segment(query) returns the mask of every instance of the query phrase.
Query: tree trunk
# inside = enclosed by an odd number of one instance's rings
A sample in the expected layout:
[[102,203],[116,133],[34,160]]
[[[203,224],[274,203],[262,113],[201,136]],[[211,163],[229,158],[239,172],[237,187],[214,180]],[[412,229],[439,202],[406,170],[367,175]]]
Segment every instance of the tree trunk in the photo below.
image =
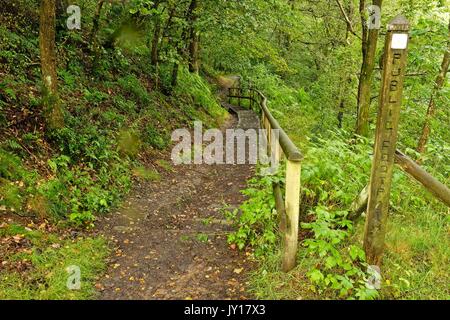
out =
[[435,98],[444,85],[445,83],[446,75],[448,71],[450,63],[450,21],[449,23],[449,35],[447,43],[447,49],[444,55],[439,74],[436,79],[434,88],[430,99],[428,108],[421,136],[418,143],[417,151],[420,153],[424,152],[431,132],[430,123],[431,119],[434,117],[436,110],[436,103]]
[[44,107],[45,111],[48,115],[47,121],[50,128],[57,128],[63,126],[63,113],[59,102],[57,80],[56,52],[55,35],[55,26],[56,22],[55,11],[55,0],[42,0],[40,11],[40,18],[39,41],[42,77],[44,88]]
[[93,57],[92,60],[92,67],[93,69],[97,67],[98,60],[100,52],[99,52],[97,44],[97,35],[99,28],[100,21],[101,15],[101,11],[104,4],[105,0],[99,0],[94,14],[93,20],[93,24],[89,37],[90,51]]
[[175,62],[173,66],[172,72],[171,87],[174,88],[176,87],[178,81],[178,77],[179,63],[177,62]]
[[67,0],[56,0],[56,26],[57,34],[58,32],[67,30],[66,22],[67,20],[67,13],[66,11],[69,5]]
[[198,18],[196,11],[198,7],[198,0],[191,0],[188,15],[188,21],[190,26],[189,37],[189,71],[193,73],[199,73],[199,35],[196,29],[195,25]]
[[200,43],[198,34],[196,33],[193,37],[191,41],[190,48],[190,58],[191,56],[190,65],[190,72],[197,73],[198,75],[200,66],[199,57],[199,43]]
[[161,32],[161,21],[160,17],[157,17],[156,19],[154,32],[152,41],[151,56],[151,63],[154,68],[155,80],[155,88],[159,88],[159,47]]
[[[292,46],[292,37],[290,33],[288,32],[283,31],[282,34],[283,46],[287,53],[289,51]],[[288,0],[288,4],[290,7],[290,9],[293,13],[295,10],[295,4],[296,0]]]
[[93,45],[95,41],[99,28],[99,24],[101,15],[101,11],[104,4],[105,0],[99,0],[97,4],[96,10],[93,19],[93,26],[89,37],[90,41],[89,42]]
[[338,122],[338,128],[341,129],[342,129],[343,125],[343,120],[345,107],[344,100],[341,99],[340,106],[339,105],[339,110],[337,118]]
[[[159,14],[157,14],[155,18],[155,23],[151,45],[151,51],[150,58],[152,67],[153,66],[154,70],[154,74],[155,88],[159,88],[159,48],[161,36],[161,18]],[[153,4],[152,9],[156,10],[159,7],[160,1],[157,1]]]
[[56,3],[56,13],[58,17],[61,16],[65,16],[66,14],[67,7],[69,6],[68,1],[69,0],[57,0]]
[[157,68],[159,57],[158,51],[161,33],[161,19],[157,16],[155,23],[154,33],[153,35],[151,53],[151,64]]
[[[375,59],[379,29],[368,29],[365,17],[365,0],[360,0],[360,11],[363,31],[362,32],[362,49],[363,59],[359,81],[358,92],[357,109],[358,111],[356,133],[362,136],[368,136],[369,132],[369,115],[371,99],[370,94],[372,81],[372,77],[375,63]],[[374,0],[372,5],[382,6],[382,0]]]

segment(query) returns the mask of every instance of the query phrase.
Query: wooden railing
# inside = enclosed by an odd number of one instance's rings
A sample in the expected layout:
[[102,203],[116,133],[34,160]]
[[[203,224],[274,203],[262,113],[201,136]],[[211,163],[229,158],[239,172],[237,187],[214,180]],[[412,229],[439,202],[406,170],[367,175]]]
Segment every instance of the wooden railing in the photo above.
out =
[[[396,149],[394,161],[396,165],[407,174],[413,178],[423,186],[427,190],[435,196],[439,200],[450,208],[450,189],[436,178],[434,177],[413,160],[400,151]],[[365,187],[351,205],[350,210],[349,219],[354,220],[358,218],[363,212],[367,210],[369,191],[369,185],[366,185]]]
[[280,221],[280,231],[282,235],[283,251],[282,268],[285,272],[295,268],[298,245],[299,211],[300,205],[300,185],[301,163],[303,156],[301,153],[272,115],[267,106],[267,99],[261,92],[253,88],[231,87],[228,92],[229,103],[231,104],[233,99],[237,99],[237,105],[241,106],[244,99],[249,101],[249,107],[259,114],[262,128],[266,130],[266,138],[269,154],[276,163],[279,163],[282,158],[286,157],[285,193],[283,196],[280,186],[275,182],[273,186],[276,207]]

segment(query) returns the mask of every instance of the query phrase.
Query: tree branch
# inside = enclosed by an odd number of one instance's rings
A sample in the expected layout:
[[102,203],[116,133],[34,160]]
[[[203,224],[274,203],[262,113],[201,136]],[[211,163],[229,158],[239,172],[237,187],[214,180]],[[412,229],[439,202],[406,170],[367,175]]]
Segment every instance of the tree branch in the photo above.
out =
[[361,40],[363,39],[354,31],[353,26],[350,19],[349,18],[343,6],[339,0],[336,0],[336,4],[337,3],[342,14],[350,32],[351,33],[355,36]]

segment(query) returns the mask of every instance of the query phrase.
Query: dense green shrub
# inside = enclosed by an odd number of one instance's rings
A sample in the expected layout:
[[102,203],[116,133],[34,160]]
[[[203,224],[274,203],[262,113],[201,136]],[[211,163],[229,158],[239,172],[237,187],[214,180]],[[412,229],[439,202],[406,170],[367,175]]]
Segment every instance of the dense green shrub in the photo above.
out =
[[135,75],[131,74],[126,76],[125,76],[118,79],[118,83],[121,88],[125,94],[125,96],[130,96],[142,106],[140,107],[149,107],[149,102],[150,104],[151,99],[148,92],[139,79]]
[[249,198],[239,208],[227,213],[228,218],[236,221],[238,230],[228,236],[228,242],[236,245],[241,250],[249,245],[254,247],[258,256],[262,255],[273,249],[277,241],[276,235],[278,226],[277,223],[277,214],[275,210],[275,201],[273,197],[273,191],[272,182],[281,180],[276,176],[264,176],[260,177],[256,177],[248,181],[248,188],[241,192]]

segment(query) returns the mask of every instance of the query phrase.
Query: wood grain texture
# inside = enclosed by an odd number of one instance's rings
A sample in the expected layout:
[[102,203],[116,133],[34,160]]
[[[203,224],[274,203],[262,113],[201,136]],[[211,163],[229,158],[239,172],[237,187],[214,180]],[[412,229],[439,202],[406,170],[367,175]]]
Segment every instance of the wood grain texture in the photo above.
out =
[[380,265],[384,248],[384,244],[389,207],[390,194],[391,188],[398,129],[402,100],[403,86],[407,57],[407,50],[391,49],[393,34],[398,33],[408,33],[409,25],[405,18],[398,16],[388,25],[384,53],[383,72],[376,131],[374,152],[369,190],[369,195],[364,237],[364,246],[368,263],[372,265]]

